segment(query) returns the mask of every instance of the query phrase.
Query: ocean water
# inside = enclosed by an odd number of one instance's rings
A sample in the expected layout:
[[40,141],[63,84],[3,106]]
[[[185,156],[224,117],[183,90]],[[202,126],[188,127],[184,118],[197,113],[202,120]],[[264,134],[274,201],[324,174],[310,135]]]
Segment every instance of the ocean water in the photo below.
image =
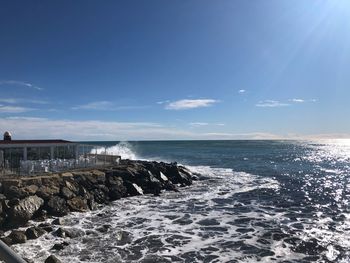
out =
[[[25,244],[13,246],[20,255],[41,263],[49,254],[55,254],[64,262],[278,262],[350,262],[350,141],[342,140],[328,141],[177,141],[155,142],[104,142],[108,147],[108,151],[119,154],[124,158],[170,161],[175,161],[184,165],[194,172],[201,174],[198,181],[194,182],[192,186],[181,188],[180,192],[164,192],[160,197],[148,196],[139,196],[118,200],[109,205],[88,213],[73,213],[64,218],[66,227],[76,229],[77,237],[64,239],[47,234],[36,240],[29,241]],[[51,250],[52,246],[65,240],[70,244],[58,252]]]

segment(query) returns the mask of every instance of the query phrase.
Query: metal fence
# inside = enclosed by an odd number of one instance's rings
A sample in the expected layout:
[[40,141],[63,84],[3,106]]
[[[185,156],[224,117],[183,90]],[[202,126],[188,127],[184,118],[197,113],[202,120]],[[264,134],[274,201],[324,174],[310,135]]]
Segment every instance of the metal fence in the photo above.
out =
[[120,156],[116,155],[107,154],[106,147],[102,146],[90,145],[83,144],[85,145],[79,145],[76,158],[62,158],[48,159],[26,160],[21,159],[20,155],[13,154],[6,158],[3,158],[0,164],[0,175],[31,175],[44,173],[61,172],[80,168],[101,167],[119,164],[120,160]]

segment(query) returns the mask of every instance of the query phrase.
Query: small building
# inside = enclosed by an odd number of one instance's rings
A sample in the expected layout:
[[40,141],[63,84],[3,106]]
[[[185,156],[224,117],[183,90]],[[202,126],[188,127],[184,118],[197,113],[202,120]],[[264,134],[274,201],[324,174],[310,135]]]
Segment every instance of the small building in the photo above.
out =
[[9,132],[5,132],[4,135],[3,140],[0,140],[0,174],[6,175],[9,174],[21,174],[25,175],[49,172],[57,172],[80,168],[94,167],[99,166],[114,165],[119,163],[121,158],[120,155],[110,154],[106,151],[107,147],[98,145],[91,145],[84,143],[80,143],[57,139],[58,140],[12,140],[12,136]]
[[79,144],[74,142],[63,140],[12,140],[11,134],[8,132],[4,132],[4,139],[0,141],[0,168],[19,168],[22,161],[46,160],[61,159],[78,159],[78,148]]

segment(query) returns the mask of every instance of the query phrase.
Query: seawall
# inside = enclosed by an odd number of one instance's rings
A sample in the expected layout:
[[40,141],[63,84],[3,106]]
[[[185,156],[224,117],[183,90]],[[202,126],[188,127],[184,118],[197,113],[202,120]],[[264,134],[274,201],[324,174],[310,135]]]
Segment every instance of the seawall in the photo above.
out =
[[[160,195],[163,190],[178,191],[178,187],[190,185],[196,177],[187,169],[174,163],[123,160],[120,164],[112,167],[78,170],[62,173],[24,177],[14,177],[0,178],[0,231],[5,231],[28,225],[28,220],[44,220],[50,217],[58,217],[66,215],[70,212],[83,212],[96,209],[97,204],[107,204],[118,199],[138,195],[147,194]],[[28,239],[36,238],[53,229],[43,223],[42,227],[31,227],[24,231],[13,230],[9,235],[5,236],[0,233],[3,241],[9,245],[24,242]]]

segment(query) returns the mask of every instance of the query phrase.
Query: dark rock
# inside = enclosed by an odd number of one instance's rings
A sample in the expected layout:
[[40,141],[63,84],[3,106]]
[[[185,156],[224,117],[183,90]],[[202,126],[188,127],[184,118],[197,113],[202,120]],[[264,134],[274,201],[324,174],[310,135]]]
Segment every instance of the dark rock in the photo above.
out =
[[47,210],[50,215],[57,216],[63,216],[68,214],[69,210],[66,200],[63,199],[63,198],[56,196],[52,196],[47,203]]
[[27,240],[27,238],[24,231],[14,230],[13,230],[8,237],[10,238],[12,242],[10,243],[14,244],[25,243]]
[[50,255],[45,261],[44,263],[61,263],[61,262],[56,256],[52,255]]
[[55,244],[51,249],[54,250],[58,250],[56,251],[63,250],[67,245],[68,247],[69,243],[64,241],[65,242]]
[[44,200],[39,197],[35,195],[34,196],[30,196],[22,200],[16,205],[10,208],[8,212],[8,216],[6,221],[6,225],[10,227],[15,227],[23,225],[28,222],[28,220],[32,218],[35,213],[43,206],[44,202]]
[[82,198],[83,197],[75,197],[67,201],[68,205],[72,211],[80,212],[84,212],[89,210],[88,203],[87,205],[87,200]]
[[12,198],[14,199],[9,200],[8,205],[10,207],[12,207],[18,205],[20,203],[20,199],[16,198]]
[[22,188],[23,190],[24,191],[30,195],[32,195],[36,194],[37,190],[38,192],[39,187],[36,185],[28,185],[30,186],[26,186]]
[[72,191],[66,187],[62,187],[60,193],[61,197],[65,198],[67,200],[71,199],[76,196],[73,191]]
[[91,192],[96,202],[101,204],[106,203],[109,201],[109,190],[106,186],[102,185],[98,185],[97,184],[96,189],[92,190],[92,192]]
[[76,195],[80,194],[79,193],[79,184],[78,186],[77,182],[73,181],[65,181],[64,183],[65,187],[75,194]]
[[64,220],[61,218],[57,218],[52,221],[52,225],[64,225]]
[[58,194],[60,192],[60,188],[59,188],[55,186],[51,186],[51,187],[43,185],[44,186],[40,186],[37,192],[37,195],[45,200],[49,200],[52,196]]
[[113,176],[109,176],[107,179],[109,187],[109,194],[110,200],[112,200],[113,201],[127,196],[127,190],[123,183],[123,179],[120,177]]
[[9,199],[18,198],[18,199],[22,199],[29,196],[29,194],[21,188],[20,188],[16,186],[10,186],[9,188],[5,188],[4,191],[5,196]]
[[59,228],[53,233],[57,236],[63,238],[69,237],[70,238],[74,238],[85,235],[84,234],[84,231],[78,229],[70,228]]
[[127,181],[125,182],[124,183],[124,184],[127,190],[128,195],[133,196],[139,195],[143,195],[143,191],[142,188],[135,183],[132,183],[128,181]]
[[53,227],[49,224],[47,223],[44,223],[40,224],[37,226],[43,229],[47,232],[52,232],[53,231]]
[[28,228],[25,232],[25,233],[27,237],[27,239],[35,239],[45,234],[46,232],[45,230],[39,227],[32,227]]

